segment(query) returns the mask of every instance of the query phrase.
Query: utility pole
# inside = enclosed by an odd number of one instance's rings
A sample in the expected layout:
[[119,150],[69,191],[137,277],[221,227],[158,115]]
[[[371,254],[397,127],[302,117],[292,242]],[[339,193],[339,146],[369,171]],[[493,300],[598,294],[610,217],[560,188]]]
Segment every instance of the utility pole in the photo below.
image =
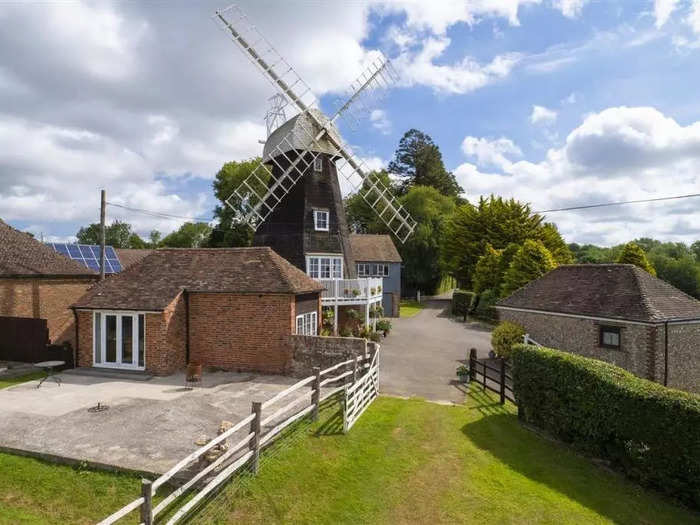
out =
[[100,225],[100,280],[104,280],[105,276],[105,226],[106,204],[106,191],[102,188],[101,193]]

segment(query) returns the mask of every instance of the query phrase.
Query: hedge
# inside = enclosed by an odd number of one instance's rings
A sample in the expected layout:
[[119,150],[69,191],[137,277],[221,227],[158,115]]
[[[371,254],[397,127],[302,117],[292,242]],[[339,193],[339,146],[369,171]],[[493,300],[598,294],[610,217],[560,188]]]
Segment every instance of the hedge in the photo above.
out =
[[452,311],[453,315],[464,316],[469,313],[471,304],[474,299],[475,294],[471,291],[459,290],[454,290],[452,300]]
[[610,460],[613,465],[638,482],[666,493],[696,508],[700,508],[700,396],[664,387],[656,383],[639,378],[620,368],[604,362],[559,351],[520,344],[513,348],[513,383],[520,417],[524,421],[594,456]]

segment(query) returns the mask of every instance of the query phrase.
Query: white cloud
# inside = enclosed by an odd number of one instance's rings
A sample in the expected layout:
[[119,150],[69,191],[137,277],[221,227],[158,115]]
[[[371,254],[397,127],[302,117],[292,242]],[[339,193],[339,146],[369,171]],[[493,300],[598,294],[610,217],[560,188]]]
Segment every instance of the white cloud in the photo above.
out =
[[[465,139],[471,146],[463,150],[477,159],[476,164],[466,162],[453,170],[470,199],[491,193],[530,202],[537,211],[593,203],[695,193],[700,185],[700,122],[684,126],[651,107],[614,107],[586,117],[582,123],[569,134],[562,148],[550,149],[542,161],[536,163],[510,160],[517,147],[505,138],[499,140],[508,147],[492,147],[493,141],[471,137]],[[618,243],[640,236],[658,237],[687,242],[696,240],[700,234],[700,205],[690,200],[685,200],[571,212],[553,213],[547,218],[556,222],[568,240],[580,242]],[[501,173],[482,171],[480,166],[499,166]]]
[[370,114],[370,121],[373,127],[381,133],[386,135],[390,133],[392,128],[392,124],[385,110],[377,109],[373,109]]
[[588,0],[553,0],[553,6],[557,9],[561,11],[564,16],[570,18],[574,18],[580,15],[585,4],[588,3]]
[[533,105],[532,110],[530,117],[530,122],[533,124],[542,124],[547,125],[555,122],[557,118],[557,112],[542,106],[537,105]]
[[654,0],[654,6],[655,26],[658,28],[662,27],[669,19],[672,13],[678,4],[678,0]]
[[686,20],[688,24],[696,34],[700,35],[700,0],[693,0],[690,12]]
[[495,166],[505,170],[509,169],[512,163],[505,155],[518,156],[522,155],[520,148],[514,144],[511,140],[503,137],[495,140],[467,136],[462,143],[462,150],[465,155],[475,157],[480,165],[486,165]]
[[402,74],[402,84],[407,86],[419,84],[433,87],[437,91],[455,94],[464,94],[483,87],[507,76],[522,57],[516,53],[512,53],[496,56],[490,63],[482,64],[470,57],[464,57],[461,61],[448,65],[436,63],[450,45],[450,39],[445,37],[426,38],[421,49],[416,53],[406,52],[393,62]]

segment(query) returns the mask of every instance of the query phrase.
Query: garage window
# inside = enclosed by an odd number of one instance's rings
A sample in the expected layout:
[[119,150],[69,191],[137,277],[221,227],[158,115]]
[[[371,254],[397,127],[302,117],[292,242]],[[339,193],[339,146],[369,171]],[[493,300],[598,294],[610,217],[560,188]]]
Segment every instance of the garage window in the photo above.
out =
[[620,349],[621,345],[621,332],[620,327],[608,326],[600,326],[600,334],[599,343],[600,347],[614,349]]

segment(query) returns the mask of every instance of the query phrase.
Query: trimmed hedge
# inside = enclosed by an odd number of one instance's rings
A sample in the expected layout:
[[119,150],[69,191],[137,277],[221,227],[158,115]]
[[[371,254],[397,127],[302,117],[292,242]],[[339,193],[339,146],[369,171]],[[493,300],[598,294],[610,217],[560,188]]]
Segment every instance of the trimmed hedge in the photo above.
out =
[[513,348],[513,384],[521,419],[594,456],[607,459],[628,476],[642,484],[666,493],[696,508],[700,508],[700,396],[664,387],[656,383],[639,378],[620,368],[604,362],[559,351],[520,344]]
[[492,331],[491,344],[493,349],[498,357],[509,358],[512,353],[512,349],[515,345],[523,343],[523,338],[526,332],[525,328],[519,324],[509,321],[503,321]]
[[459,290],[454,290],[452,300],[452,311],[453,315],[463,316],[469,313],[471,305],[474,299],[475,294],[471,291]]

